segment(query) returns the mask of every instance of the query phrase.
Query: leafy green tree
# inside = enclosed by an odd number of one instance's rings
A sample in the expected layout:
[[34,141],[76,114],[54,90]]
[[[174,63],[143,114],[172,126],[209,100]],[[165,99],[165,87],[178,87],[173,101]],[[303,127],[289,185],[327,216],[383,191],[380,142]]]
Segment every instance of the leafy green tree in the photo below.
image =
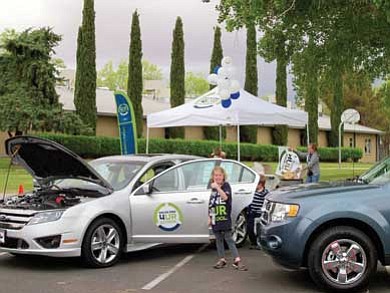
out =
[[77,64],[74,101],[76,112],[87,125],[92,128],[95,133],[96,130],[97,113],[96,102],[96,81],[97,77],[96,70],[96,54],[95,31],[95,21],[94,0],[84,0],[83,16],[81,29],[79,29],[77,56]]
[[137,127],[137,132],[139,137],[143,136],[142,135],[143,129],[143,119],[142,96],[143,85],[142,74],[142,46],[140,26],[139,19],[139,15],[136,9],[132,16],[132,22],[130,38],[129,58],[128,73],[128,78],[127,93],[133,105]]
[[[113,91],[119,89],[126,90],[128,81],[128,63],[125,59],[120,61],[117,68],[114,67],[112,59],[104,65],[102,69],[98,71],[97,82],[98,87],[106,87]],[[148,80],[162,80],[163,76],[161,68],[156,65],[151,63],[147,60],[143,59],[142,61],[143,75],[143,81]]]
[[[247,25],[247,37],[246,60],[245,83],[244,89],[255,96],[258,96],[258,83],[257,60],[257,44],[256,27],[253,25]],[[240,133],[240,140],[244,142],[257,143],[257,132],[258,126],[241,126]]]
[[[51,56],[62,37],[52,32],[51,28],[42,28],[40,29],[29,29],[19,33],[7,31],[0,36],[0,130],[6,131],[11,135],[17,135],[31,131],[67,131],[61,127],[68,114],[64,113],[55,89],[58,73]],[[80,134],[86,128],[84,124],[80,124],[77,130]],[[79,116],[74,114],[74,120]]]
[[[171,57],[170,80],[170,92],[171,96],[170,99],[171,107],[175,107],[184,104],[185,100],[185,76],[184,53],[184,40],[183,25],[181,17],[177,17],[176,23],[173,32],[172,50]],[[169,133],[171,138],[184,138],[184,128],[172,128]]]
[[[219,26],[214,27],[214,40],[211,58],[210,63],[210,73],[214,73],[214,70],[216,67],[221,65],[221,61],[223,58],[223,51],[221,39],[221,30]],[[204,137],[208,140],[219,140],[219,127],[204,127],[203,129]],[[222,136],[224,139],[226,136],[226,130],[224,126]],[[212,89],[216,86],[210,84],[210,89]]]
[[146,80],[162,80],[163,78],[163,74],[161,68],[145,59],[142,60],[143,74],[143,79]]
[[187,97],[196,97],[201,95],[205,93],[209,90],[209,85],[208,81],[204,78],[203,74],[199,73],[187,72],[186,74],[185,81],[185,85],[186,93]]

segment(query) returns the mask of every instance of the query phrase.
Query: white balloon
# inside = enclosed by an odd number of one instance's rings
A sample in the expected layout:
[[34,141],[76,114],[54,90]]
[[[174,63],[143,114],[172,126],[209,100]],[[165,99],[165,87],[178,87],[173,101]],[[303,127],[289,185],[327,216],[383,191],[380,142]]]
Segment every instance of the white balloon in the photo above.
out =
[[236,68],[234,66],[230,66],[225,70],[227,70],[227,74],[230,79],[231,79],[235,76],[236,72]]
[[226,67],[222,67],[220,68],[219,68],[218,72],[218,76],[221,77],[228,77],[229,72],[228,71]]
[[218,92],[218,93],[222,100],[223,99],[228,99],[230,96],[230,92],[226,89],[220,89]]
[[209,84],[213,85],[217,85],[218,81],[218,75],[213,73],[214,74],[210,74],[207,78],[207,79],[209,83]]
[[219,77],[217,83],[218,87],[220,90],[224,89],[229,90],[230,86],[231,86],[230,84],[230,80],[225,78]]
[[241,87],[239,82],[236,80],[231,80],[230,83],[229,91],[232,93],[234,93],[240,90]]
[[223,58],[221,62],[221,65],[224,66],[231,66],[233,63],[232,58],[228,56],[227,56]]

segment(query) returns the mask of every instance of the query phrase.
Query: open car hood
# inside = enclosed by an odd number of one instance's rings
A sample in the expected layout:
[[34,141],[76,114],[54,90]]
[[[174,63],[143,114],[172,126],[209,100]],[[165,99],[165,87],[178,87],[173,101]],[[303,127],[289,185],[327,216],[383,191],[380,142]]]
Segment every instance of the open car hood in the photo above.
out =
[[111,191],[113,190],[109,183],[104,179],[90,166],[80,157],[65,147],[53,141],[41,138],[30,136],[16,136],[5,141],[5,147],[7,155],[13,159],[13,161],[25,168],[41,185],[45,185],[51,181],[57,179],[79,179],[88,181],[99,185]]

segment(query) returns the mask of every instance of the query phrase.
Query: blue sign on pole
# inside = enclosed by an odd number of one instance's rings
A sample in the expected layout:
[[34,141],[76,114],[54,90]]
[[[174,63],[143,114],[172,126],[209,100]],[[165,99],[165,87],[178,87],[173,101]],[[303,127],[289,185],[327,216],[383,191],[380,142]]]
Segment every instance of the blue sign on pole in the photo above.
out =
[[131,102],[125,93],[121,91],[116,91],[114,95],[115,95],[115,99],[117,108],[117,116],[119,129],[121,148],[121,154],[124,155],[129,154],[133,154],[137,153],[137,139],[136,124],[134,112],[133,107]]

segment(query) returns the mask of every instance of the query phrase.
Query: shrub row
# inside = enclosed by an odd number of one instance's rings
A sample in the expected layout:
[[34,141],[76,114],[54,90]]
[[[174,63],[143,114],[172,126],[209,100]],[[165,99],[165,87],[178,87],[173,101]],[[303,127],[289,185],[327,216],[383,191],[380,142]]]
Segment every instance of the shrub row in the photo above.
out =
[[[93,158],[120,154],[120,143],[119,138],[86,136],[74,136],[58,134],[41,134],[38,136],[55,141],[61,144],[83,157]],[[219,141],[204,141],[173,139],[151,139],[149,143],[149,153],[171,153],[196,155],[206,157],[212,152],[214,148],[219,146]],[[262,145],[246,143],[240,143],[241,155],[241,160],[250,161],[278,161],[278,147],[273,145]],[[323,147],[318,150],[322,162],[338,162],[338,148]],[[359,160],[363,154],[362,150],[357,148],[342,148],[342,160]],[[227,154],[228,158],[237,159],[237,144],[232,142],[224,142],[221,147]],[[145,153],[146,143],[146,139],[138,139],[138,149],[139,153]],[[297,149],[304,152],[307,148],[301,147]]]

